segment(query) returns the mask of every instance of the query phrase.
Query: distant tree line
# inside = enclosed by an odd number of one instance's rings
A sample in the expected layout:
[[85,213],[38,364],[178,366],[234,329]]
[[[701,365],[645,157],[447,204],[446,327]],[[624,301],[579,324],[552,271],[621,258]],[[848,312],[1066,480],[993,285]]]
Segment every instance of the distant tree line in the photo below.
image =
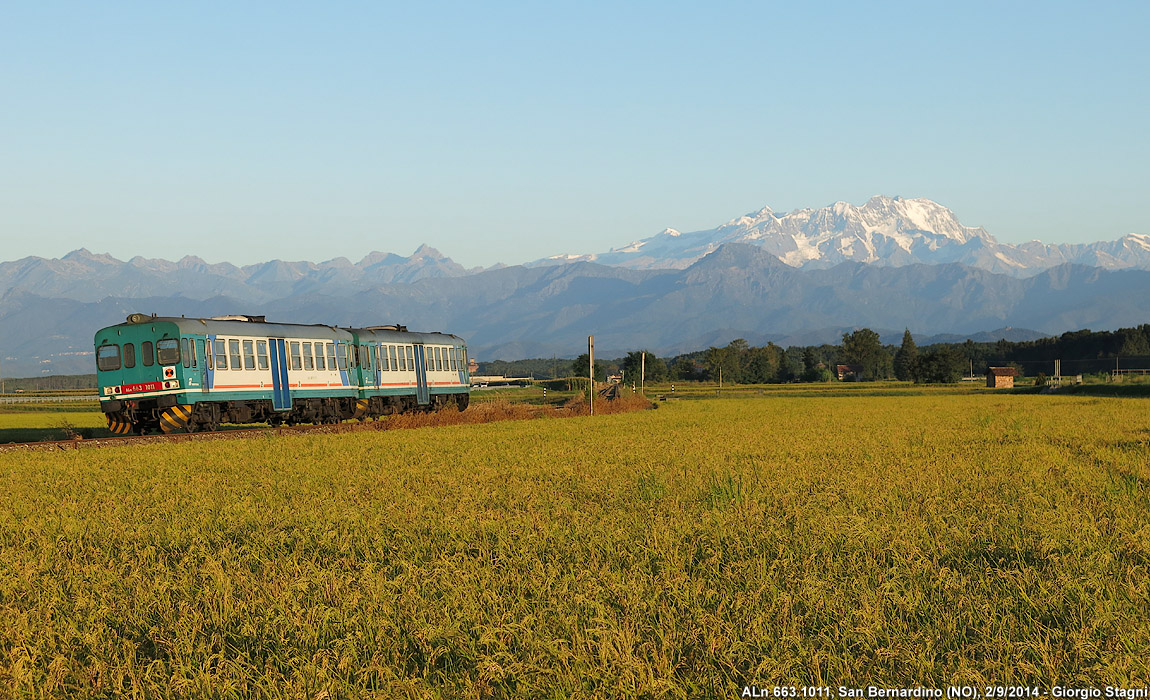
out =
[[[988,366],[1013,366],[1025,375],[1052,374],[1055,360],[1061,360],[1062,375],[1104,373],[1116,368],[1150,368],[1150,324],[1110,331],[1080,330],[1030,341],[960,342],[917,347],[909,330],[905,331],[900,346],[883,345],[877,332],[864,328],[843,335],[839,345],[795,346],[783,348],[773,343],[755,347],[740,338],[725,345],[663,358],[644,350],[630,351],[625,357],[596,360],[595,378],[601,381],[608,375],[622,374],[626,383],[638,383],[645,353],[646,381],[718,381],[721,372],[723,383],[742,384],[830,381],[838,377],[837,366],[846,364],[851,380],[895,379],[919,382],[956,382],[966,374],[982,375]],[[551,358],[479,362],[479,374],[549,379],[588,375],[588,357],[586,352],[577,359]],[[96,386],[94,374],[4,378],[6,392],[91,389]]]
[[[900,345],[883,345],[877,332],[865,328],[844,334],[839,345],[795,346],[784,348],[770,342],[763,346],[753,346],[739,338],[726,345],[663,358],[646,351],[646,381],[651,382],[676,381],[706,381],[743,384],[832,381],[837,378],[839,365],[844,365],[848,378],[861,381],[889,379],[927,383],[958,382],[965,374],[983,375],[989,366],[1014,366],[1024,375],[1051,374],[1054,360],[1061,359],[1063,375],[1109,372],[1117,362],[1125,368],[1150,368],[1150,323],[1111,331],[1080,330],[1031,341],[1014,341],[943,343],[917,348],[910,330],[905,331]],[[508,376],[533,376],[538,379],[588,375],[588,354],[572,360],[549,359],[480,362],[479,374],[504,374]],[[635,350],[620,358],[596,360],[595,379],[602,381],[606,376],[622,374],[626,383],[639,382],[643,351]]]
[[84,375],[49,375],[27,378],[3,378],[3,388],[5,393],[22,392],[34,392],[67,390],[96,389],[96,374],[86,374]]

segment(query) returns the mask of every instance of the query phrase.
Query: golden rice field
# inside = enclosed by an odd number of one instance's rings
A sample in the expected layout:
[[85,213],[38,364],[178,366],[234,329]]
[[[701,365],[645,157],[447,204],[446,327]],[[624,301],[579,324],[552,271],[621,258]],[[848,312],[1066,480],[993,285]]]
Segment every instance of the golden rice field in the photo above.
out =
[[743,686],[785,684],[931,686],[1003,684],[1139,687],[1150,681],[1150,400],[994,393],[987,391],[863,391],[843,395],[789,390],[734,398],[665,402],[656,410],[603,416],[71,451],[0,454],[0,697],[406,698],[529,698],[738,697]]

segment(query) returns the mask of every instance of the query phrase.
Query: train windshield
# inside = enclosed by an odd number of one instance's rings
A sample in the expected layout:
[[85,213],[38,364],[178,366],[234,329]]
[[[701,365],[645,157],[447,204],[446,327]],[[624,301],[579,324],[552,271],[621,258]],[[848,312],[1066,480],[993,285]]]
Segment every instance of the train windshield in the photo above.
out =
[[121,369],[121,348],[117,345],[109,344],[101,346],[97,349],[97,365],[99,370],[104,371],[112,371]]
[[157,360],[160,365],[174,365],[180,362],[180,352],[178,340],[169,338],[157,341],[156,346]]

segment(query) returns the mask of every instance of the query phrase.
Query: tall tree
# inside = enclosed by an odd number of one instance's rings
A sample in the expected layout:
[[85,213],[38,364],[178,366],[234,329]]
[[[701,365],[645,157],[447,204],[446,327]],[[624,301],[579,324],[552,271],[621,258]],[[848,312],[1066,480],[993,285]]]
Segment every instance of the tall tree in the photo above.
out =
[[[665,362],[649,351],[632,351],[624,358],[621,367],[624,373],[624,381],[629,384],[639,384],[641,380],[641,373],[645,370],[646,382],[660,382],[666,380],[668,372]],[[645,366],[643,356],[645,352]]]
[[780,362],[781,349],[769,342],[767,346],[749,348],[747,352],[747,361],[743,369],[743,381],[750,383],[764,383],[776,381]]
[[[589,353],[584,353],[571,363],[572,376],[583,377],[587,377],[589,372]],[[595,374],[594,379],[597,381],[605,381],[606,366],[601,361],[595,361]]]
[[847,364],[862,366],[862,378],[869,379],[885,378],[890,367],[890,355],[882,345],[879,335],[871,329],[864,328],[856,330],[852,333],[843,335],[843,356]]
[[905,329],[902,343],[894,358],[894,372],[897,379],[901,381],[911,381],[915,379],[918,356],[918,350],[909,329]]
[[916,374],[916,381],[931,383],[955,383],[960,381],[967,361],[958,350],[950,347],[941,346],[934,350],[924,353],[919,359]]

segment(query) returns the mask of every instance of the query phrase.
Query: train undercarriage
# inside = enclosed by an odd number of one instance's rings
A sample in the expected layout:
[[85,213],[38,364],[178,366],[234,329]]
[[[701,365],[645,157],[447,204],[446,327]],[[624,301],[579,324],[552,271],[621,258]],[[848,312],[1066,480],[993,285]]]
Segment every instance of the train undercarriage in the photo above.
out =
[[462,411],[468,407],[469,394],[462,393],[431,395],[429,404],[419,405],[414,396],[378,396],[360,399],[347,397],[304,398],[294,400],[290,410],[275,410],[270,399],[239,401],[202,401],[191,404],[178,404],[173,397],[134,401],[110,401],[102,406],[111,431],[120,435],[180,432],[207,432],[217,430],[223,424],[251,424],[266,423],[273,426],[307,424],[336,424],[346,420],[374,420],[387,415],[403,413],[430,412],[451,408]]

